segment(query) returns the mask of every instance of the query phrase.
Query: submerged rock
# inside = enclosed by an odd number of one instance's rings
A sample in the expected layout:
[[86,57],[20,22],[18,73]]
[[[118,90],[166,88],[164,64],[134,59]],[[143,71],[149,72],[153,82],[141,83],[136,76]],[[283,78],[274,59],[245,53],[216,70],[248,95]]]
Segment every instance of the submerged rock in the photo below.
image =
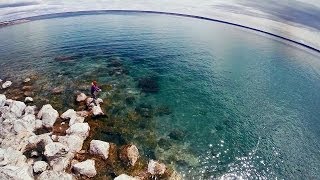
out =
[[60,94],[64,91],[64,87],[62,86],[57,87],[53,88],[51,92],[53,93],[51,94]]
[[152,174],[153,175],[160,175],[164,174],[164,173],[166,169],[166,168],[165,164],[161,163],[157,162],[159,161],[150,160],[148,164],[148,173]]
[[88,160],[81,162],[77,163],[72,166],[73,170],[78,174],[84,175],[88,177],[94,177],[97,173],[95,167],[95,161],[93,160]]
[[27,78],[22,82],[26,83],[31,81],[31,79],[29,78]]
[[5,89],[11,86],[12,84],[12,82],[11,81],[7,81],[2,84],[2,88]]
[[104,159],[108,159],[109,154],[110,144],[107,142],[102,141],[98,140],[93,140],[90,142],[90,146],[89,153],[94,155],[98,155],[102,157]]
[[150,77],[145,77],[140,79],[138,83],[138,88],[139,88],[143,91],[141,92],[152,93],[157,93],[159,91],[158,78],[154,76]]
[[169,133],[169,137],[172,139],[177,140],[183,140],[185,137],[186,136],[184,131],[176,129],[173,130],[173,131]]
[[134,145],[126,145],[121,148],[120,155],[120,159],[124,162],[129,165],[134,166],[137,161],[139,157],[139,153],[138,148]]

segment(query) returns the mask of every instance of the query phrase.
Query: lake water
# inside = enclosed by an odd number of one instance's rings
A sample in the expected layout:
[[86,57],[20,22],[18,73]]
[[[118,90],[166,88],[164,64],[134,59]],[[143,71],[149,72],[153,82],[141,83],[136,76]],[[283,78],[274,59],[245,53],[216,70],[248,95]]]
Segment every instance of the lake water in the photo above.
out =
[[[0,78],[11,80],[18,85],[25,77],[37,76],[35,100],[39,102],[50,102],[61,112],[73,106],[74,94],[78,91],[89,93],[88,87],[93,79],[107,86],[99,96],[112,103],[105,109],[109,113],[106,123],[112,118],[117,119],[116,123],[110,125],[110,129],[116,129],[122,133],[128,132],[123,138],[127,141],[135,143],[143,154],[150,158],[156,158],[174,167],[187,179],[243,178],[248,179],[320,179],[320,55],[265,35],[224,24],[185,17],[137,13],[111,13],[109,14],[55,18],[39,20],[0,29]],[[61,95],[54,95],[50,92],[55,86],[64,89]],[[132,116],[139,114],[139,119],[125,123],[130,112]]]

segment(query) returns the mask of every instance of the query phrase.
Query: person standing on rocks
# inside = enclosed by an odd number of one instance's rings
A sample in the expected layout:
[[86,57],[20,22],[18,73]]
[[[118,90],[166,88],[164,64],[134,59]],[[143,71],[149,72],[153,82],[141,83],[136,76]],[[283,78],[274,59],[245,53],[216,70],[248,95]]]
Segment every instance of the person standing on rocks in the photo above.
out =
[[102,91],[101,90],[98,86],[96,81],[95,80],[92,82],[91,91],[91,95],[93,99],[93,102],[96,106],[96,101],[98,92]]

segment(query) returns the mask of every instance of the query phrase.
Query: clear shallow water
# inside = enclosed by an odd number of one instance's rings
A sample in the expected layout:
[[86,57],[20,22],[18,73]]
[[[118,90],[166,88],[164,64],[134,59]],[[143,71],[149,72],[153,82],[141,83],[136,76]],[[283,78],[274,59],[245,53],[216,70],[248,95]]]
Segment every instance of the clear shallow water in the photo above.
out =
[[[41,76],[36,83],[40,87],[39,96],[54,98],[50,93],[50,89],[57,86],[64,86],[64,93],[57,98],[63,103],[61,109],[70,108],[74,90],[85,90],[92,79],[96,79],[102,84],[112,84],[114,88],[111,94],[118,92],[117,96],[111,96],[115,102],[113,106],[122,107],[119,109],[111,108],[110,112],[122,118],[121,114],[134,109],[142,103],[154,107],[164,107],[171,112],[153,117],[151,129],[140,128],[142,133],[155,139],[164,139],[172,144],[167,148],[146,144],[139,135],[133,134],[129,140],[138,144],[139,148],[151,150],[156,158],[174,166],[188,179],[209,179],[223,177],[241,177],[247,179],[316,179],[320,177],[320,125],[319,120],[320,108],[320,65],[319,56],[268,37],[227,25],[194,19],[161,15],[139,14],[108,14],[41,20],[0,29],[0,78],[17,81],[33,74]],[[139,78],[152,76],[159,83],[158,93],[141,93],[138,84]],[[109,63],[115,59],[124,64],[128,74],[110,72]],[[137,100],[132,106],[122,103],[120,95],[133,95]],[[184,138],[175,140],[167,136],[172,131],[182,132]],[[63,56],[71,56],[70,60],[58,61],[54,58]],[[110,97],[105,92],[102,97]]]

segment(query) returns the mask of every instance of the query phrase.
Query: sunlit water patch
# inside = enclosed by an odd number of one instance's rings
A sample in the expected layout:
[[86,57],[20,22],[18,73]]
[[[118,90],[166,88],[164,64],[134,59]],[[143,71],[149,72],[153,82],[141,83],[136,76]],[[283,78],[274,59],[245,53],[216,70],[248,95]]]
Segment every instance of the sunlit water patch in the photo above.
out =
[[39,104],[49,102],[62,112],[69,108],[74,108],[74,94],[80,91],[89,93],[90,82],[95,78],[102,86],[103,91],[99,96],[105,100],[105,110],[109,116],[98,120],[105,122],[105,126],[97,133],[97,137],[118,144],[134,142],[148,158],[157,158],[174,167],[187,179],[241,178],[246,179],[305,179],[316,179],[320,177],[320,142],[319,138],[320,96],[319,56],[269,37],[227,25],[189,18],[150,14],[118,14],[69,17],[34,21],[0,29],[0,78],[14,81],[13,88],[21,88],[18,83],[27,77],[32,77],[34,81],[33,92],[26,89],[17,91],[9,90],[3,92],[19,99],[27,95],[33,95]]

